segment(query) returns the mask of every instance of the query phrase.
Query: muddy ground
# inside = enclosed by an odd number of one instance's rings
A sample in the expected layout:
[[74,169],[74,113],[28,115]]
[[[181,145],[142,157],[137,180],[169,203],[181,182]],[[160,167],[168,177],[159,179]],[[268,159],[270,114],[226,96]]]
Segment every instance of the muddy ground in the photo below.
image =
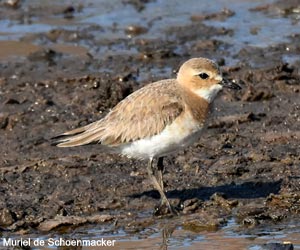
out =
[[[100,38],[95,34],[105,32],[101,26],[94,25],[73,30],[59,29],[21,36],[18,44],[7,42],[2,50],[0,66],[0,178],[0,234],[41,232],[52,230],[71,230],[80,225],[105,223],[112,232],[122,228],[126,232],[138,232],[149,226],[166,219],[191,231],[216,230],[233,217],[245,228],[292,220],[298,217],[300,212],[300,129],[300,59],[287,64],[283,56],[300,57],[300,33],[292,35],[287,42],[263,48],[245,46],[233,56],[230,51],[231,45],[222,41],[222,36],[234,34],[235,30],[208,27],[203,20],[217,20],[229,18],[234,12],[225,10],[207,15],[192,15],[189,24],[168,28],[163,35],[153,38],[142,38],[140,34],[147,34],[148,26],[132,26],[125,30],[126,38]],[[64,131],[81,126],[101,118],[115,105],[133,91],[152,81],[173,77],[180,64],[189,58],[199,56],[212,58],[221,65],[225,76],[239,83],[243,90],[237,92],[225,91],[215,103],[207,129],[198,143],[182,152],[166,158],[165,178],[168,196],[173,204],[180,206],[180,215],[172,219],[152,216],[160,197],[147,178],[146,163],[123,157],[101,153],[96,145],[87,147],[64,149],[51,146],[50,138]],[[65,16],[66,20],[78,14],[84,6],[55,5],[51,8],[24,8],[22,0],[17,6],[10,5],[8,1],[1,1],[0,18],[24,22],[29,19],[44,16]],[[289,11],[279,2],[273,5],[261,6],[251,11],[265,13],[281,8],[289,19]],[[147,1],[126,1],[123,5],[132,4],[140,11],[147,7]],[[9,48],[16,51],[17,57],[9,58],[4,54]],[[227,63],[229,57],[237,62],[232,66]],[[296,1],[286,1],[293,7]],[[68,47],[56,45],[68,43]],[[25,46],[22,51],[20,43]],[[101,49],[105,51],[99,56]]]

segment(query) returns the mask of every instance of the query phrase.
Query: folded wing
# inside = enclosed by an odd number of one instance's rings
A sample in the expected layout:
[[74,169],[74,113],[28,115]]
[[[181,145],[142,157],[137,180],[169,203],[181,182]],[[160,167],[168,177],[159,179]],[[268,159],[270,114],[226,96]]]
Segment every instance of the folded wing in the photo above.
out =
[[92,143],[99,143],[111,147],[153,136],[161,132],[166,126],[170,124],[183,112],[184,108],[181,98],[176,91],[176,84],[171,81],[175,80],[166,80],[150,84],[128,96],[111,110],[103,119],[95,122],[83,127],[62,134],[57,144],[58,147],[71,147],[89,144]]

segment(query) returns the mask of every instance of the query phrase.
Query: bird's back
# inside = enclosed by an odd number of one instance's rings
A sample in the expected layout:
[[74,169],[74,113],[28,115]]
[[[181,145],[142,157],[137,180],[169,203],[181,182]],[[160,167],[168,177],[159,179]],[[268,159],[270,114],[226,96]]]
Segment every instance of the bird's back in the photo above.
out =
[[120,102],[102,119],[83,127],[62,134],[61,139],[56,146],[63,147],[71,147],[95,143],[100,143],[109,146],[116,146],[152,136],[160,133],[165,127],[173,122],[184,110],[183,98],[180,91],[180,87],[175,79],[168,79],[149,84],[133,93]]

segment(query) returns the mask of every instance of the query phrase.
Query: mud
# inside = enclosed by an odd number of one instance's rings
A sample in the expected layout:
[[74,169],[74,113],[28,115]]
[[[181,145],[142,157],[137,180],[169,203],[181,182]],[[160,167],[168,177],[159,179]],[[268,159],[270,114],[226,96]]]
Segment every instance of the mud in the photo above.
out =
[[[129,25],[124,29],[91,24],[67,30],[61,26],[47,31],[21,35],[18,42],[0,41],[2,48],[0,54],[0,139],[2,143],[0,150],[0,228],[3,235],[15,232],[22,234],[59,230],[70,233],[75,227],[88,224],[105,224],[113,232],[121,229],[128,233],[141,232],[150,226],[168,220],[173,226],[180,226],[192,232],[215,231],[226,225],[230,218],[235,218],[243,230],[263,225],[282,223],[298,218],[300,211],[300,115],[300,59],[300,34],[293,34],[284,42],[265,47],[253,47],[245,45],[237,52],[221,37],[234,35],[235,29],[208,26],[204,21],[211,20],[225,20],[236,14],[231,10],[223,10],[210,14],[190,14],[190,21],[181,26],[167,27],[163,35],[156,37],[151,32],[151,24]],[[167,185],[167,195],[173,204],[181,208],[180,214],[177,218],[158,217],[152,216],[160,196],[152,187],[147,178],[146,163],[100,152],[97,146],[63,149],[51,146],[50,138],[64,131],[83,125],[101,118],[115,105],[133,91],[150,82],[164,78],[175,77],[176,70],[183,61],[196,56],[209,57],[219,62],[226,77],[239,83],[243,89],[237,92],[225,91],[216,102],[207,129],[198,143],[174,156],[167,157],[164,177]],[[1,1],[0,19],[22,22],[60,17],[69,21],[83,14],[86,6],[55,4],[51,7],[32,6],[26,1],[11,6],[9,1]],[[262,12],[266,15],[273,11],[283,9],[282,2],[256,7],[251,12]],[[297,1],[283,1],[289,3],[288,10],[284,9],[281,14],[295,22]],[[133,6],[141,13],[153,1],[124,1],[124,6]],[[106,31],[122,35],[104,37]],[[264,32],[257,28],[255,32]]]

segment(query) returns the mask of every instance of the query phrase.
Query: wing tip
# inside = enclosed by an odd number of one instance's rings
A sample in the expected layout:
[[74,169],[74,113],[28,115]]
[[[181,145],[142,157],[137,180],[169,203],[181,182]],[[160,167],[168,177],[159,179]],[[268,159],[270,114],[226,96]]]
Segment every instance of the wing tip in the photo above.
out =
[[50,140],[50,145],[53,146],[61,147],[65,147],[64,144],[64,143],[68,140],[63,138],[66,136],[62,135],[57,135],[59,136],[52,137]]

